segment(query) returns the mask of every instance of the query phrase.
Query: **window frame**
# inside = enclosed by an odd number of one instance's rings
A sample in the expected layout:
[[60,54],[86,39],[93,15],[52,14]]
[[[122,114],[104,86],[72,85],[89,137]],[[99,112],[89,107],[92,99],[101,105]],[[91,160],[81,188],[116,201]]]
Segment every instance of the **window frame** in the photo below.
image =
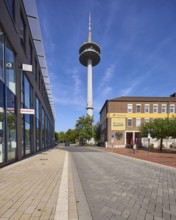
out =
[[[175,113],[175,108],[175,104],[170,104],[169,109],[169,113]],[[173,110],[173,112],[171,111],[171,107],[174,107]]]
[[[129,113],[133,113],[133,105],[132,104],[128,104],[127,107],[127,112]],[[132,109],[131,110],[131,111],[128,110]],[[129,108],[130,107],[132,108]]]
[[[158,108],[158,104],[153,104],[153,109],[153,113],[158,113]],[[157,111],[154,110],[156,106],[157,108],[156,109]]]
[[[136,104],[136,113],[141,113],[141,104]],[[140,111],[138,111],[138,106],[139,108]]]
[[[133,119],[131,118],[127,118],[127,127],[132,127],[133,123]],[[131,121],[131,125],[129,125],[129,121]]]
[[[140,127],[141,124],[141,118],[136,118],[136,127]],[[137,126],[137,122],[140,122],[138,125]]]
[[[144,113],[150,113],[150,104],[145,104],[144,107]],[[145,110],[148,109],[148,111]]]
[[[161,107],[161,113],[167,113],[167,105],[166,104],[162,104]],[[164,112],[163,110],[163,106],[165,110]]]

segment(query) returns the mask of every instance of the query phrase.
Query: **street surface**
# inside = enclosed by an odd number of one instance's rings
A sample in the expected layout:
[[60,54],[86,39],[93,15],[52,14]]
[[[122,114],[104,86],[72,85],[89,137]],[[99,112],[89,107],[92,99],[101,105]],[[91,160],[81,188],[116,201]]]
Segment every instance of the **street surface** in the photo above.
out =
[[41,152],[36,155],[8,166],[0,169],[0,220],[98,220],[176,220],[176,169],[174,168],[120,155],[105,151],[104,148],[92,147],[85,147],[73,146],[67,147],[59,145],[54,148]]
[[157,164],[118,155],[86,147],[70,147],[66,149],[70,152],[75,165],[85,194],[92,218],[96,220],[122,220],[127,219],[131,220],[135,219],[140,220],[176,220],[176,169]]

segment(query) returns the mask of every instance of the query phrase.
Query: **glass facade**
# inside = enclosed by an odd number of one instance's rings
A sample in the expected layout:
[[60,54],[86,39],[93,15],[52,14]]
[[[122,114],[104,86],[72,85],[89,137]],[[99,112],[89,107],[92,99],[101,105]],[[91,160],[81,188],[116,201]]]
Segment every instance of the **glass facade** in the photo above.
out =
[[3,80],[4,77],[2,76],[4,75],[3,71],[3,67],[4,61],[3,63],[4,59],[4,34],[0,26],[0,80]]
[[40,149],[40,107],[39,100],[36,96],[36,105],[34,106],[36,106],[35,110],[35,114],[36,126],[36,150],[39,151]]
[[[32,137],[32,117],[34,116],[27,114],[23,114],[23,149],[23,156],[27,155],[31,153]],[[22,92],[21,98],[22,96],[22,102],[21,104],[22,108],[29,109],[31,109],[31,102],[32,104],[31,96],[32,90],[29,82],[24,72],[22,72],[22,83],[21,87],[22,89],[21,94]]]
[[10,13],[14,20],[15,16],[15,12],[14,7],[15,0],[6,0],[6,3],[8,7]]
[[4,106],[5,108],[4,103],[4,85],[0,79],[0,163],[4,162],[5,160],[5,127],[4,123],[5,115]]
[[0,163],[6,162],[11,160],[16,159],[16,151],[17,147],[16,140],[17,137],[16,132],[16,83],[15,77],[16,79],[15,64],[15,54],[13,50],[5,36],[3,31],[0,26]]
[[7,88],[7,137],[8,155],[8,160],[15,159],[16,157],[16,98],[15,96],[9,88]]
[[26,28],[23,16],[21,14],[20,16],[20,25],[19,23],[20,27],[20,34],[21,44],[24,49],[25,47],[25,36],[26,38],[25,33]]
[[6,78],[6,84],[9,89],[15,94],[16,94],[16,90],[15,85],[16,85],[15,80],[15,57],[10,45],[9,44],[7,41],[6,46],[5,54],[5,58],[6,66],[5,64]]
[[43,107],[42,109],[42,149],[46,148],[45,147],[45,115]]
[[[41,64],[37,54],[43,54],[38,52],[38,47],[34,44],[33,37],[33,28],[34,24],[30,27],[28,21],[30,20],[26,15],[26,5],[32,5],[27,1],[3,0],[1,3],[3,7],[5,16],[1,16],[0,21],[0,168],[10,163],[23,158],[31,154],[53,145],[54,129],[53,109],[52,109],[48,100],[48,95],[46,92],[45,83],[41,69]],[[32,73],[25,68],[25,64],[32,65]],[[35,109],[35,115],[31,115],[27,109]],[[6,34],[4,27],[8,28],[12,27]],[[38,29],[38,22],[36,22],[37,26],[34,28]],[[31,15],[29,10],[27,15]],[[20,44],[16,44],[19,40]]]

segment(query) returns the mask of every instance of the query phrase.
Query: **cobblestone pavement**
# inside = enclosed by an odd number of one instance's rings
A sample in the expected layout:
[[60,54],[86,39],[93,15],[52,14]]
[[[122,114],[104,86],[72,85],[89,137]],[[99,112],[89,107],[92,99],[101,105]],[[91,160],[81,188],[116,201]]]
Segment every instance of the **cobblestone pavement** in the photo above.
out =
[[89,148],[76,147],[67,149],[72,152],[71,154],[77,170],[90,210],[93,220],[124,220],[126,219],[131,220],[176,220],[176,169],[153,163],[119,155],[105,152],[103,151],[96,151]]

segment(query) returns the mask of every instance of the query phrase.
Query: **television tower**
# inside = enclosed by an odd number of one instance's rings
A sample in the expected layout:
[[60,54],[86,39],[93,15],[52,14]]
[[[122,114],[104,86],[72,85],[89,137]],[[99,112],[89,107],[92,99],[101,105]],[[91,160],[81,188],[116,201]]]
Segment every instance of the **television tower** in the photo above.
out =
[[79,60],[81,64],[87,67],[87,109],[87,115],[91,116],[92,118],[93,114],[93,100],[92,95],[93,97],[92,86],[92,67],[97,65],[100,61],[100,47],[94,42],[92,42],[92,38],[91,23],[91,17],[89,13],[89,17],[88,34],[88,42],[86,42],[82,45],[81,46],[79,50]]

